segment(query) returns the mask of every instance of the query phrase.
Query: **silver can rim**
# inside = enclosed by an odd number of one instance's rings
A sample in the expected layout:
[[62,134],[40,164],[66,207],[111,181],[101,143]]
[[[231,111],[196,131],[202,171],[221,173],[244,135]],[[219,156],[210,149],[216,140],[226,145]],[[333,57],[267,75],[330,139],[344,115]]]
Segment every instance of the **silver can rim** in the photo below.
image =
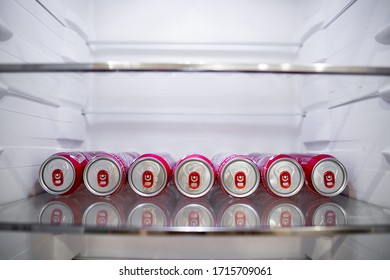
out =
[[[240,198],[247,197],[254,193],[256,191],[260,184],[260,173],[257,165],[252,161],[246,158],[233,158],[227,162],[222,168],[219,175],[222,188],[229,194],[234,197]],[[224,174],[225,170],[228,166],[237,161],[244,161],[251,165],[255,171],[256,177],[255,183],[253,188],[248,192],[243,194],[238,194],[233,192],[226,187],[225,186],[224,177],[221,175]]]
[[[205,196],[211,189],[214,186],[215,182],[215,173],[213,168],[207,161],[200,158],[188,158],[183,160],[175,167],[174,174],[174,183],[178,191],[185,196],[191,198],[197,198]],[[191,194],[185,191],[181,188],[179,183],[178,180],[178,173],[180,169],[185,163],[189,162],[190,161],[197,161],[205,164],[210,173],[210,182],[206,189],[202,192],[198,194]]]
[[[152,157],[143,157],[135,160],[130,166],[127,176],[127,180],[132,190],[137,194],[144,197],[153,197],[158,195],[162,192],[163,192],[167,185],[168,180],[168,176],[167,171],[164,165],[159,161]],[[161,166],[164,171],[164,181],[161,187],[156,191],[152,193],[145,193],[137,189],[131,179],[131,175],[133,172],[136,165],[145,160],[150,160],[155,162]]]
[[[47,192],[54,195],[61,195],[65,193],[70,190],[73,186],[75,182],[76,172],[74,167],[70,160],[64,157],[60,156],[52,156],[47,159],[44,162],[41,166],[39,172],[39,182],[42,188]],[[69,187],[62,191],[55,191],[48,187],[44,181],[43,179],[43,175],[44,169],[50,161],[54,160],[55,159],[59,159],[67,161],[68,163],[71,167],[74,174],[72,181]]]
[[[90,161],[85,168],[84,172],[83,173],[83,178],[84,184],[89,191],[94,194],[98,196],[108,196],[112,194],[117,191],[121,184],[123,176],[121,168],[119,164],[111,158],[106,156],[98,156]],[[107,160],[111,162],[115,165],[119,172],[119,177],[118,182],[113,189],[109,192],[101,192],[97,191],[89,184],[87,176],[88,172],[91,167],[93,163],[94,163],[100,160]]]
[[[266,175],[268,188],[276,195],[282,197],[289,197],[293,196],[299,192],[302,188],[304,184],[305,175],[302,167],[296,160],[289,158],[281,158],[276,160],[270,165],[270,166],[267,171]],[[299,172],[300,176],[300,180],[298,185],[296,189],[293,191],[289,193],[280,193],[275,190],[274,189],[271,184],[269,178],[269,173],[274,165],[281,161],[288,161],[296,166]]]
[[[320,160],[319,160],[314,166],[311,173],[311,177],[310,179],[315,190],[320,194],[327,197],[333,197],[343,192],[347,185],[348,181],[348,177],[347,172],[345,167],[340,161],[335,158],[324,158]],[[344,176],[344,179],[342,184],[339,189],[338,188],[335,192],[329,193],[324,193],[324,192],[320,190],[318,186],[317,187],[314,181],[312,180],[314,172],[319,164],[325,161],[332,161],[336,163],[341,169]]]

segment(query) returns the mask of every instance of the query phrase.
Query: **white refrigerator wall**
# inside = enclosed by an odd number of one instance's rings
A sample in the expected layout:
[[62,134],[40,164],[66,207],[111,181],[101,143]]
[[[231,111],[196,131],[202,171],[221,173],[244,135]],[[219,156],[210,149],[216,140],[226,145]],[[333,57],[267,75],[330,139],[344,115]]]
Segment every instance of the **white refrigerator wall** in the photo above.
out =
[[[176,159],[187,153],[196,152],[211,156],[219,152],[327,152],[333,154],[346,164],[350,177],[350,185],[346,193],[357,198],[388,207],[386,184],[389,180],[389,128],[388,79],[383,78],[326,76],[289,76],[285,75],[165,73],[46,74],[5,74],[0,77],[0,147],[1,177],[5,185],[14,186],[1,191],[0,204],[18,200],[41,191],[36,182],[39,164],[54,151],[87,149],[112,151],[135,150],[141,152],[171,152]],[[116,60],[126,60],[134,62],[174,62],[285,63],[286,68],[292,63],[311,63],[322,62],[331,64],[388,66],[390,60],[386,29],[390,21],[389,2],[385,0],[331,1],[163,1],[89,1],[61,0],[52,1],[6,0],[0,2],[0,58],[2,63],[67,62],[82,62]]]

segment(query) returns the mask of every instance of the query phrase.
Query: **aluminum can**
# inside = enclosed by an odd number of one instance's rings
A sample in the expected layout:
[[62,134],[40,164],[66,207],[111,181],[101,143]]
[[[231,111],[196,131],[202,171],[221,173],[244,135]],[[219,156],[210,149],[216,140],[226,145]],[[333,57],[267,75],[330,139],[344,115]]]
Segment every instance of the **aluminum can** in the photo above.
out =
[[218,154],[212,160],[217,171],[218,176],[218,180],[220,187],[230,195],[234,197],[246,197],[250,195],[255,192],[259,185],[260,181],[260,174],[258,168],[251,158],[247,156],[243,155],[231,154]]
[[213,209],[208,201],[205,197],[200,198],[195,200],[190,198],[181,196],[175,208],[174,213],[172,216],[172,226],[179,227],[192,227],[196,228],[203,227],[214,227],[216,221]]
[[309,189],[319,194],[324,196],[329,197],[335,196],[339,194],[346,188],[348,179],[347,178],[347,172],[345,168],[342,163],[332,156],[327,154],[292,154],[291,156],[296,159],[299,163],[303,167],[306,179],[307,185]]
[[115,194],[122,190],[126,182],[128,169],[131,164],[140,154],[134,153],[101,153],[92,159],[85,168],[83,176],[85,185],[90,192],[98,196],[107,196]]
[[68,195],[75,192],[79,188],[83,181],[83,172],[87,163],[98,153],[92,152],[60,152],[62,153],[57,153],[48,158],[41,166],[39,172],[39,182],[43,189],[47,192],[54,195]]
[[170,226],[171,217],[176,200],[174,195],[169,188],[168,190],[161,194],[157,196],[153,197],[144,197],[138,196],[131,209],[128,216],[127,221],[127,226],[134,227],[140,227],[144,228],[155,227],[165,227]]
[[171,156],[167,154],[143,154],[136,159],[130,166],[128,173],[128,181],[130,186],[138,195],[146,197],[150,197],[158,195],[164,191],[167,187],[170,181],[172,167],[173,169],[174,162]]
[[184,157],[178,161],[174,168],[173,175],[173,180],[176,187],[178,191],[186,197],[195,198],[201,197],[207,194],[213,186],[215,182],[216,178],[216,172],[213,164],[207,157],[197,154],[192,154]]
[[300,164],[290,156],[282,154],[277,155],[263,154],[249,154],[258,167],[260,171],[262,186],[271,194],[278,197],[291,197],[300,191],[304,183],[304,173]]

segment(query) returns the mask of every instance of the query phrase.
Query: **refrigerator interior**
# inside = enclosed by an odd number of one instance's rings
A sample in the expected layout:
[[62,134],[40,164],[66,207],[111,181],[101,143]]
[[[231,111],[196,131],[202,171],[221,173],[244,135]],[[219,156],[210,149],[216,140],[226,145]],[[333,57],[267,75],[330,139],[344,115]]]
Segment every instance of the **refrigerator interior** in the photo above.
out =
[[[386,0],[282,1],[178,1],[147,1],[5,0],[0,2],[0,179],[0,258],[8,258],[165,258],[389,258],[390,205],[388,188],[390,181],[390,77],[390,3]],[[290,229],[253,229],[214,228],[209,230],[180,228],[173,233],[165,228],[143,232],[136,227],[110,228],[65,225],[61,227],[38,223],[42,208],[54,199],[66,203],[43,192],[38,182],[38,171],[41,164],[48,156],[60,151],[101,151],[114,152],[127,151],[169,153],[177,160],[186,154],[199,153],[211,158],[221,152],[247,154],[253,152],[278,153],[329,153],[341,161],[348,170],[348,186],[342,195],[324,203],[337,203],[348,220],[339,228],[326,229],[309,226]],[[219,208],[242,203],[254,209],[261,221],[264,209],[284,202],[300,204],[299,199],[285,201],[268,198],[270,206],[259,205],[260,196],[247,200],[227,199]],[[126,192],[130,198],[120,194],[112,203],[125,204],[123,224],[128,223],[129,205],[140,203],[140,198]],[[178,210],[160,199],[157,204],[162,203],[170,214]],[[193,200],[182,205],[198,204],[205,209],[208,202]],[[334,69],[336,73],[320,74],[323,69]],[[215,221],[220,219],[218,207],[214,216]],[[180,205],[182,198],[178,197],[173,204]],[[77,212],[88,207],[76,205]],[[316,199],[307,194],[307,200]],[[15,63],[21,68],[11,68]]]

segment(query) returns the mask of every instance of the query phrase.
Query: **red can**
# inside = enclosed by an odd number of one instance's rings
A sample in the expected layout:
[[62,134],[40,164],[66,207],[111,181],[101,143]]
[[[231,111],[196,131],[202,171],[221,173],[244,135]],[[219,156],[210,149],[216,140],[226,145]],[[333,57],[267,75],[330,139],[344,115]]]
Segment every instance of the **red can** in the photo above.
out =
[[258,168],[251,158],[247,156],[243,155],[233,154],[220,154],[215,156],[212,160],[217,171],[219,183],[222,189],[230,195],[234,197],[246,197],[250,195],[255,192],[259,185],[260,181],[260,176]]
[[345,168],[342,163],[332,156],[327,154],[292,154],[291,156],[297,160],[301,165],[303,167],[306,179],[307,184],[310,189],[316,193],[329,197],[335,196],[339,194],[346,188],[348,179],[347,178],[347,172]]
[[128,172],[128,181],[131,188],[139,195],[146,197],[150,197],[158,195],[164,191],[167,187],[170,181],[172,167],[173,169],[174,162],[171,156],[167,154],[144,154],[138,157],[131,165]]
[[60,152],[62,153],[57,153],[48,158],[41,166],[39,172],[39,180],[40,184],[45,191],[51,194],[58,195],[68,195],[75,192],[80,186],[83,180],[83,172],[86,166],[93,156],[94,156],[98,153],[92,152]]
[[209,159],[202,155],[196,154],[192,154],[184,157],[178,161],[174,168],[173,175],[173,180],[176,187],[178,191],[186,197],[195,198],[201,197],[207,194],[213,186],[215,182],[216,176],[216,172],[213,163]]
[[303,185],[304,181],[304,175],[303,170],[299,163],[290,156],[283,154],[276,155],[264,154],[250,154],[250,156],[259,168],[261,176],[261,181],[264,188],[271,194],[278,197],[290,197],[299,192]]
[[94,157],[85,168],[83,176],[86,187],[92,193],[99,196],[107,196],[115,194],[122,190],[126,182],[127,176],[127,171],[132,162],[140,155],[136,153],[130,153],[102,153]]

